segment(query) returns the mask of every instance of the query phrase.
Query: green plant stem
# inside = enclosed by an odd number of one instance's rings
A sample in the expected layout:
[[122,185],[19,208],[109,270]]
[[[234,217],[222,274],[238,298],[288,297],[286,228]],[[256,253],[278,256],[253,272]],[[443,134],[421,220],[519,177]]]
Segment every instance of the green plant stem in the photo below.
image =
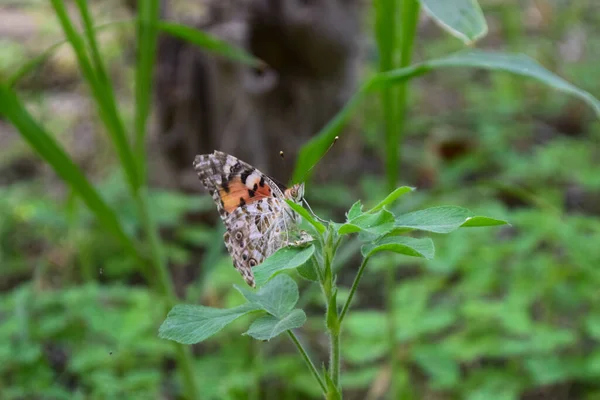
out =
[[146,182],[146,145],[147,123],[152,96],[152,82],[158,37],[157,24],[159,17],[159,0],[146,0],[138,3],[137,28],[137,42],[138,46],[137,63],[135,77],[135,94],[134,145],[134,152],[137,158],[138,164],[138,168],[142,181]]
[[[406,80],[400,83],[395,92],[396,98],[396,104],[391,105],[395,108],[389,121],[386,118],[386,131],[388,131],[388,154],[389,158],[388,173],[388,191],[392,191],[396,187],[401,160],[403,136],[405,129],[408,89],[408,81]],[[399,398],[398,377],[399,362],[396,349],[396,311],[393,298],[396,284],[394,266],[390,266],[386,271],[385,287],[386,317],[387,328],[386,333],[389,350],[390,348],[389,359],[391,375],[389,396],[393,400]],[[417,0],[399,0],[401,12],[400,31],[400,68],[408,67],[411,63],[413,46],[415,38],[419,12],[419,4]],[[389,124],[394,124],[390,129]]]
[[[376,0],[375,5],[375,31],[379,55],[379,63],[378,70],[381,73],[394,69],[395,65],[396,35],[396,28],[397,2],[400,0]],[[385,128],[385,163],[386,175],[388,186],[394,186],[397,180],[398,172],[398,153],[399,139],[398,129],[395,123],[395,88],[385,87],[381,92],[380,96]]]
[[389,350],[389,359],[391,375],[390,383],[389,398],[392,400],[397,399],[399,391],[397,379],[396,378],[399,365],[396,348],[396,309],[394,301],[394,290],[396,285],[395,278],[395,268],[391,264],[386,270],[385,283],[384,288],[386,308],[386,337]]
[[340,333],[339,328],[337,331],[331,330],[330,333],[330,345],[331,361],[330,359],[331,379],[335,386],[339,388],[340,374],[340,366],[341,362],[340,355],[341,348],[340,347]]
[[[419,4],[417,0],[399,0],[401,9],[400,56],[400,68],[406,68],[411,64],[413,47],[415,39],[419,12]],[[397,173],[401,161],[402,145],[405,123],[408,89],[408,80],[404,80],[398,85],[396,93],[396,99],[395,120],[393,121],[395,125],[393,143],[388,143],[388,146],[394,146],[395,150],[396,161],[394,179],[388,179],[388,191],[394,190],[397,182]]]
[[350,292],[346,301],[343,307],[339,317],[339,325],[341,325],[346,314],[359,284],[369,259],[368,257],[364,258],[361,264],[351,287]]
[[319,384],[322,390],[323,394],[327,394],[327,389],[325,384],[322,378],[302,345],[295,334],[294,334],[292,330],[288,330],[287,332],[290,337],[292,341],[296,346],[302,357],[312,374]]

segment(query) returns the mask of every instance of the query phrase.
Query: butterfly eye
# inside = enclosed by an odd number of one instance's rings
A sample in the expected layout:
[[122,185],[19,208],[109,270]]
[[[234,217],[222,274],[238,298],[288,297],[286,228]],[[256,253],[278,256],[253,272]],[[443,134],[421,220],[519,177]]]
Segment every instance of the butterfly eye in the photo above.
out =
[[253,258],[252,257],[249,261],[250,268],[251,267],[253,267],[257,265],[257,261]]
[[239,241],[241,241],[243,238],[243,234],[239,231],[235,233],[235,239]]

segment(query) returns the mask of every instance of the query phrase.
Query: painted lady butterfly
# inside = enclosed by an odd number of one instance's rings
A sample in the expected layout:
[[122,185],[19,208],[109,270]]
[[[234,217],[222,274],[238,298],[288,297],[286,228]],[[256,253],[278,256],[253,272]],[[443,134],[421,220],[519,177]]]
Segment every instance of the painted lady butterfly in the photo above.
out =
[[226,228],[224,239],[225,245],[233,260],[234,267],[239,271],[248,285],[255,286],[252,268],[260,264],[269,256],[281,248],[287,246],[299,246],[314,240],[309,234],[296,228],[300,218],[284,200],[289,199],[299,204],[303,201],[304,184],[296,184],[288,188],[262,173],[248,164],[228,154],[214,150],[214,154],[196,155],[193,165],[201,181],[213,198]]

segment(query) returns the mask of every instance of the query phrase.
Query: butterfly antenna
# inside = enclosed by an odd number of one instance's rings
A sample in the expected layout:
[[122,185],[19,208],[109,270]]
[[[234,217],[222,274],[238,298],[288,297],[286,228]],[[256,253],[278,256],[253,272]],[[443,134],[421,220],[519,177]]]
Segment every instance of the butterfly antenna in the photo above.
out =
[[306,172],[303,180],[305,180],[305,179],[312,170],[325,156],[331,149],[338,140],[339,138],[339,136],[335,136],[334,140],[333,141],[327,149],[321,156]]
[[312,209],[307,201],[303,198],[302,200],[303,202],[306,206],[310,212],[313,216],[314,217],[320,221],[320,222],[327,223],[327,221],[323,219],[316,215]]

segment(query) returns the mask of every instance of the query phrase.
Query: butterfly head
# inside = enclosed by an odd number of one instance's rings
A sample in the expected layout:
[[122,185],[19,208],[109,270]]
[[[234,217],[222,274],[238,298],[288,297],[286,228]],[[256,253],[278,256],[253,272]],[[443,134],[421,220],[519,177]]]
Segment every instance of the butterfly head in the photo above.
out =
[[299,204],[301,203],[304,197],[304,183],[299,183],[301,184],[295,184],[289,188],[285,190],[285,197]]

